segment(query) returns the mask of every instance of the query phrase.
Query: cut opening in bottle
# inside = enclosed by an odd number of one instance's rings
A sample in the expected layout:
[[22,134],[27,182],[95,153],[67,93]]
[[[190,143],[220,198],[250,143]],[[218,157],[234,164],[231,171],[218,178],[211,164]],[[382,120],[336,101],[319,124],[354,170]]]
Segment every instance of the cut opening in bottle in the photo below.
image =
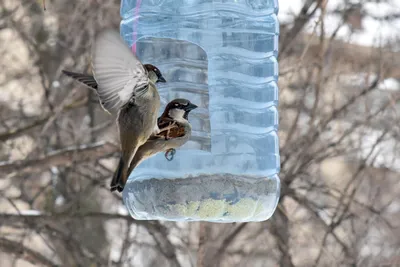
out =
[[147,37],[137,40],[135,49],[137,55],[145,64],[149,63],[157,66],[161,71],[167,83],[157,84],[161,99],[161,112],[167,103],[176,98],[184,98],[188,99],[199,107],[189,115],[189,120],[192,126],[192,135],[190,139],[181,149],[193,149],[211,152],[209,104],[208,75],[208,60],[206,52],[199,46],[191,42],[167,38],[161,38]]

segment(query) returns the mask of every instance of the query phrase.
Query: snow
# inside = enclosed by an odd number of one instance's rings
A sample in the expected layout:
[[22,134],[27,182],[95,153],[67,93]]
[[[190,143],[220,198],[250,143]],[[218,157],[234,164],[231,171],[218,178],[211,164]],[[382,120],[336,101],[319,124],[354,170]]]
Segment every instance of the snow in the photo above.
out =
[[21,215],[30,216],[36,216],[41,215],[41,212],[37,210],[22,210],[19,212]]
[[55,201],[55,205],[58,206],[60,206],[64,204],[65,202],[65,198],[61,196],[58,196]]
[[400,81],[397,80],[393,78],[389,78],[384,80],[378,85],[378,89],[382,90],[391,91],[399,91],[400,89]]
[[[399,38],[400,38],[400,18],[394,19],[390,21],[385,21],[378,19],[391,14],[400,13],[400,1],[396,0],[390,0],[385,3],[377,3],[371,2],[364,5],[364,10],[376,18],[364,18],[362,23],[364,30],[353,33],[351,33],[349,27],[345,26],[340,29],[337,35],[341,40],[348,40],[350,43],[367,46],[379,46],[388,42],[392,42]],[[278,18],[281,23],[288,23],[292,22],[294,17],[299,13],[303,4],[304,0],[296,0],[288,1],[280,0]],[[325,28],[327,34],[332,33],[337,27],[341,20],[339,15],[327,15],[325,19]],[[328,0],[327,11],[341,10],[344,6],[344,0]],[[305,30],[310,33],[312,32],[316,21],[318,20],[319,12],[316,12],[313,18],[305,27]]]
[[52,87],[57,88],[61,87],[60,86],[60,82],[58,81],[53,81],[52,83]]
[[[360,72],[360,73],[347,74],[343,74],[339,76],[339,81],[342,85],[362,88],[368,86],[377,78],[375,73]],[[387,78],[379,83],[377,87],[379,90],[390,91],[396,91],[400,90],[400,81],[394,78]]]
[[129,215],[128,211],[124,205],[119,205],[118,207],[118,211],[116,212],[120,215],[124,215],[125,216]]
[[52,174],[57,175],[59,174],[59,171],[57,167],[55,166],[53,166],[49,169],[51,169]]
[[290,1],[280,0],[279,3],[279,9],[278,18],[281,23],[288,23],[292,21],[294,16],[299,13],[303,4],[301,0],[294,0]]
[[387,211],[388,212],[394,214],[399,214],[400,212],[400,203],[395,201],[392,202],[392,203],[388,205],[386,209]]
[[[379,19],[392,14],[400,14],[400,1],[396,0],[389,0],[386,2],[370,2],[364,4],[364,11],[368,14],[374,16],[364,18],[362,22],[363,30],[352,33],[348,26],[343,26],[338,32],[337,37],[350,43],[365,46],[373,46],[377,47],[400,39],[400,18],[387,21]],[[388,140],[381,142],[375,149],[372,158],[375,158],[373,165],[378,167],[383,166],[400,171],[400,157],[398,151],[400,151],[395,145],[396,141],[389,137]],[[278,18],[281,23],[291,23],[296,15],[298,15],[305,0],[298,0],[288,1],[280,0]],[[365,158],[370,152],[382,132],[372,129],[364,130],[362,137],[362,149],[359,155],[360,158]],[[343,84],[351,86],[364,86],[376,77],[367,73],[360,73],[358,74],[341,75],[340,80]],[[400,81],[393,78],[387,78],[378,85],[378,90],[391,91],[400,91]],[[337,27],[341,21],[340,15],[326,15],[325,20],[325,30],[327,35],[331,34]],[[328,13],[333,11],[343,9],[345,0],[329,0],[327,6]],[[319,11],[317,11],[314,16],[304,28],[309,34],[313,31],[319,16]],[[355,133],[354,138],[360,138],[360,133]],[[400,46],[394,49],[400,50]]]
[[397,141],[392,138],[388,137],[382,140],[377,143],[378,139],[382,136],[383,131],[371,129],[369,129],[365,132],[360,133],[361,138],[362,142],[362,147],[360,153],[360,158],[366,158],[370,154],[372,149],[374,150],[369,158],[371,160],[368,162],[371,166],[380,167],[385,167],[396,171],[400,171],[400,163],[399,146],[397,143]]

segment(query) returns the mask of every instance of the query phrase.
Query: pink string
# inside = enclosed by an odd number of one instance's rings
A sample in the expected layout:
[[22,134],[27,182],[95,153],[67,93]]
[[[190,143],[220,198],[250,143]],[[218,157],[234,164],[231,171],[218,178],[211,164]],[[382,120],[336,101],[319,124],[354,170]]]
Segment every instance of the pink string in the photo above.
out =
[[141,3],[141,0],[137,0],[136,4],[135,13],[135,19],[133,27],[133,42],[132,51],[135,55],[136,53],[136,46],[137,32],[137,28],[139,17],[139,11]]

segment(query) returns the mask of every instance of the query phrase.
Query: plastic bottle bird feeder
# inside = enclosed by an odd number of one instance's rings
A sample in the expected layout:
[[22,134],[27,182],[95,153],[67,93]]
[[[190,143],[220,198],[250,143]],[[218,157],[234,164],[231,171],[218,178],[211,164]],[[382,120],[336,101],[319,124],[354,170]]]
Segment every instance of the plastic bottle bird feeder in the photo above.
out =
[[191,140],[176,153],[172,161],[166,161],[163,152],[141,163],[131,174],[123,192],[123,201],[134,219],[188,221],[238,222],[266,220],[274,213],[279,197],[280,185],[278,175],[280,164],[277,132],[278,124],[278,89],[277,85],[278,71],[277,56],[279,27],[276,15],[278,8],[277,0],[121,0],[121,36],[143,62],[157,65],[168,82],[158,86],[163,106],[174,98],[186,98],[200,107],[188,116],[194,130]]

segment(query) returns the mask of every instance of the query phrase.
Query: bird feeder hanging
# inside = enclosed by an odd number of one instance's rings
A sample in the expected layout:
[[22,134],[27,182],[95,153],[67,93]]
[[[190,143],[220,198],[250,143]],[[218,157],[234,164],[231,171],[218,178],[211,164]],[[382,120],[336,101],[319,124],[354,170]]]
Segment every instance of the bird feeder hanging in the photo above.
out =
[[277,130],[278,126],[278,89],[277,85],[278,71],[277,61],[279,26],[277,19],[278,0],[122,0],[120,34],[142,62],[154,64],[160,69],[167,81],[158,87],[163,105],[176,98],[186,98],[198,106],[189,119],[193,129],[190,141],[177,151],[172,161],[166,160],[164,154],[160,153],[142,163],[131,173],[123,193],[123,201],[134,219],[188,221],[236,222],[267,220],[273,213],[279,200],[280,185],[278,175],[280,166]]

